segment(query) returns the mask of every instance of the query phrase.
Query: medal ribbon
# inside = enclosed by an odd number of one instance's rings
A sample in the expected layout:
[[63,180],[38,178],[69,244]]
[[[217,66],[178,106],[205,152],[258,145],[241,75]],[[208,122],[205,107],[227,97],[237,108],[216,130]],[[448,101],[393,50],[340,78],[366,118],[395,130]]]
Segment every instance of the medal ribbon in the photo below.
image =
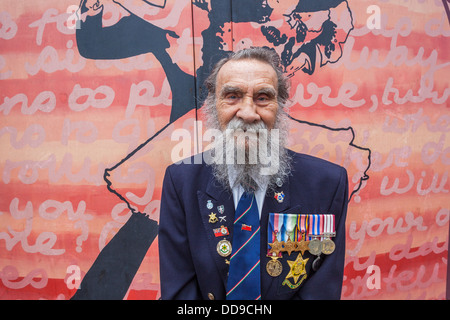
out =
[[305,234],[307,234],[308,228],[308,221],[309,217],[308,215],[300,214],[301,215],[297,215],[296,235],[295,239],[296,241],[300,241],[302,239],[302,235]]
[[331,214],[328,214],[324,215],[324,236],[327,237],[334,237],[335,235],[335,216]]
[[284,216],[285,224],[284,222],[285,230],[285,234],[286,242],[289,238],[291,241],[295,241],[294,234],[294,230],[296,229],[297,223],[297,215],[295,214],[285,214]]
[[319,237],[324,234],[323,233],[324,227],[323,220],[323,215],[317,214],[312,214],[314,215],[309,215],[309,225],[308,232],[309,240]]
[[276,233],[276,238],[277,236],[278,241],[285,241],[285,238],[287,238],[285,235],[285,227],[284,229],[285,223],[285,215],[280,213],[275,213],[275,219],[274,224],[275,228],[274,232]]

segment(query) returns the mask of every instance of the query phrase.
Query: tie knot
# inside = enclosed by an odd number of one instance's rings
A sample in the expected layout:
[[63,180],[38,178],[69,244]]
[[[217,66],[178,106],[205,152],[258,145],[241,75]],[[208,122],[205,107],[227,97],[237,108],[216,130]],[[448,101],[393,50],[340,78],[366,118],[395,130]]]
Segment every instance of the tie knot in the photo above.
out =
[[246,198],[250,198],[254,196],[254,191],[252,190],[250,191],[244,191],[243,196]]

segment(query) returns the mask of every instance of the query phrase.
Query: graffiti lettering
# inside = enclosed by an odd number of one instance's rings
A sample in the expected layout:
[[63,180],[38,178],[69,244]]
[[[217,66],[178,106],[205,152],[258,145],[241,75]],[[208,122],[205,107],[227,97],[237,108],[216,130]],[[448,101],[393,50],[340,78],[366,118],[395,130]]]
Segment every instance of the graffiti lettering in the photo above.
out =
[[371,170],[375,172],[379,172],[385,170],[383,169],[389,168],[393,163],[397,167],[408,167],[408,159],[411,155],[412,151],[410,146],[402,146],[404,147],[390,149],[387,154],[386,159],[383,164],[383,154],[379,152],[374,151],[372,154],[372,161]]
[[20,231],[17,231],[8,226],[8,232],[0,232],[0,240],[4,240],[6,249],[10,251],[19,243],[20,243],[24,251],[30,253],[40,253],[46,255],[60,255],[64,253],[66,249],[55,249],[53,248],[57,240],[57,236],[52,232],[42,232],[36,237],[35,244],[29,244],[28,239],[32,231],[33,217],[33,207],[28,200],[25,210],[23,212],[19,212],[18,205],[19,207],[19,200],[15,198],[11,201],[10,208],[10,212],[13,217],[17,216],[26,218],[24,230]]
[[62,132],[61,141],[62,144],[67,146],[72,132],[76,132],[75,136],[77,141],[87,144],[92,143],[96,141],[98,136],[98,130],[96,126],[92,122],[88,121],[72,121],[67,117],[64,121]]
[[69,12],[64,12],[60,14],[58,10],[54,8],[48,8],[43,14],[41,18],[33,22],[28,26],[31,28],[37,28],[36,39],[36,44],[40,46],[42,43],[44,33],[46,25],[55,23],[58,31],[63,34],[74,34],[75,32],[67,23],[68,18],[72,14]]
[[[387,291],[392,292],[396,290],[404,291],[408,291],[414,288],[419,288],[423,289],[428,287],[434,283],[438,283],[445,280],[439,277],[440,263],[436,263],[433,265],[420,265],[417,271],[410,270],[406,270],[399,272],[396,276],[397,265],[394,263],[390,269],[388,277],[381,280],[386,283]],[[429,280],[424,280],[424,275],[429,275]],[[432,272],[430,276],[430,273],[429,268],[432,268]]]
[[340,105],[350,108],[356,108],[361,106],[365,104],[366,100],[362,99],[355,100],[351,98],[358,92],[358,87],[355,83],[347,82],[343,83],[339,89],[336,97],[330,97],[332,89],[328,86],[320,87],[312,81],[306,85],[306,89],[307,93],[311,95],[308,99],[305,96],[305,89],[302,83],[298,84],[295,93],[291,99],[294,104],[297,103],[304,107],[309,107],[314,106],[317,102],[319,97],[321,97],[321,102],[328,106],[334,107]]
[[400,243],[393,246],[389,253],[389,258],[394,261],[398,261],[402,259],[413,259],[420,256],[425,256],[431,253],[438,254],[447,251],[448,245],[447,246],[448,241],[447,240],[441,243],[441,246],[439,246],[438,237],[433,237],[433,240],[425,242],[419,247],[413,251],[412,245],[413,241],[413,235],[409,233],[407,240],[405,244]]
[[[112,103],[114,101],[115,93],[113,89],[105,85],[101,85],[95,89],[86,88],[82,88],[79,84],[76,84],[73,89],[69,97],[68,102],[69,108],[74,111],[83,111],[91,106],[95,108],[100,109],[108,108]],[[82,100],[82,102],[78,101]]]
[[0,138],[4,134],[9,133],[10,137],[10,145],[15,149],[21,149],[28,145],[33,148],[36,148],[40,146],[44,143],[46,134],[44,129],[41,125],[37,124],[30,124],[25,130],[21,139],[18,139],[18,132],[16,128],[10,126],[4,127],[0,129]]
[[30,106],[28,106],[28,98],[26,94],[22,93],[17,94],[11,98],[5,97],[2,105],[0,105],[0,111],[5,115],[9,115],[12,109],[15,105],[20,104],[21,106],[21,113],[25,115],[31,115],[39,111],[47,113],[53,111],[56,106],[56,98],[54,93],[50,91],[41,91],[35,98]]
[[[411,190],[414,185],[415,181],[415,177],[414,173],[410,170],[406,168],[407,180],[403,180],[404,186],[400,186],[400,182],[405,175],[398,175],[394,180],[391,187],[388,187],[389,180],[389,176],[384,176],[381,182],[380,190],[380,194],[384,196],[390,195],[394,193],[399,194],[403,194]],[[425,195],[431,192],[436,193],[447,193],[450,191],[445,188],[447,181],[448,175],[448,171],[446,171],[442,174],[440,183],[438,182],[439,178],[439,173],[434,174],[431,183],[427,189],[422,189],[422,185],[425,177],[427,176],[426,171],[421,171],[421,178],[417,180],[416,192],[420,195]]]
[[[450,116],[446,114],[439,116],[437,120],[432,124],[430,117],[424,114],[423,108],[419,108],[417,112],[412,114],[405,114],[398,117],[394,117],[389,115],[386,116],[382,128],[384,132],[389,132],[402,133],[410,131],[413,133],[417,131],[422,125],[425,125],[426,129],[431,132],[450,132]],[[399,126],[399,121],[405,122],[403,127]]]
[[161,104],[168,106],[172,105],[171,104],[171,100],[169,98],[171,92],[169,84],[167,78],[163,83],[160,94],[157,98],[155,95],[156,90],[154,84],[148,80],[144,80],[137,84],[132,84],[130,89],[130,93],[128,103],[126,110],[125,115],[127,119],[131,117],[134,113],[135,109],[138,105],[145,106],[153,106]]
[[351,222],[349,229],[349,235],[350,239],[358,241],[354,249],[347,252],[351,255],[355,255],[359,252],[363,245],[366,235],[373,238],[379,236],[386,230],[387,235],[392,235],[398,233],[405,233],[413,229],[420,231],[424,231],[429,228],[423,224],[423,219],[419,214],[416,218],[414,212],[407,212],[404,217],[400,217],[396,220],[390,216],[384,219],[376,218],[369,221],[364,220],[361,225],[359,231],[356,230],[357,226],[355,221]]
[[24,277],[20,276],[18,271],[16,267],[9,265],[3,268],[0,272],[0,277],[4,286],[11,289],[20,289],[30,285],[37,289],[45,288],[48,282],[48,277],[46,272],[43,268],[38,268],[31,271]]
[[14,38],[17,32],[18,28],[17,24],[13,21],[10,14],[6,11],[2,11],[1,13],[0,11],[0,39],[2,39],[9,40]]
[[[57,159],[54,153],[43,160],[29,160],[15,161],[7,160],[6,159],[2,178],[4,183],[9,183],[11,180],[11,174],[17,172],[17,177],[19,181],[25,184],[34,184],[40,177],[40,171],[48,171],[48,178],[50,182],[57,182],[66,177],[71,182],[75,183],[85,181],[99,185],[103,182],[103,175],[106,165],[102,163],[92,164],[92,161],[90,157],[85,157],[81,164],[76,166],[80,170],[76,173],[72,173],[72,168],[74,167],[73,155],[70,153],[65,153],[62,159],[58,161],[59,163],[59,170],[57,167]],[[18,168],[18,172],[14,171]]]
[[[84,67],[86,63],[85,59],[75,54],[75,51],[72,49],[73,45],[73,41],[69,40],[67,43],[67,48],[66,53],[64,58],[60,60],[58,52],[54,47],[50,45],[45,47],[41,52],[34,65],[33,65],[28,62],[25,63],[25,68],[29,75],[35,75],[41,70],[47,73],[53,73],[57,71],[66,70],[72,72],[72,73],[81,71]],[[79,60],[74,62],[75,59]]]

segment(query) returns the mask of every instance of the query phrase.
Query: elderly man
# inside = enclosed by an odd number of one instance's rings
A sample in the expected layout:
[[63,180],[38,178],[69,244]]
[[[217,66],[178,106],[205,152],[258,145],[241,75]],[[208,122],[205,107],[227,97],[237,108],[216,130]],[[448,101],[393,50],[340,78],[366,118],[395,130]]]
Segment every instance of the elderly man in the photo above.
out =
[[[288,133],[286,105],[289,97],[289,82],[281,70],[279,57],[274,50],[265,48],[252,48],[239,51],[220,61],[213,70],[206,82],[209,93],[203,109],[209,128],[224,133],[215,140],[215,147],[203,154],[204,164],[191,164],[187,161],[167,167],[163,185],[160,215],[159,244],[161,285],[161,299],[339,299],[342,285],[345,249],[345,223],[348,193],[347,174],[345,169],[323,160],[293,152],[285,148]],[[260,150],[268,151],[267,157]]]

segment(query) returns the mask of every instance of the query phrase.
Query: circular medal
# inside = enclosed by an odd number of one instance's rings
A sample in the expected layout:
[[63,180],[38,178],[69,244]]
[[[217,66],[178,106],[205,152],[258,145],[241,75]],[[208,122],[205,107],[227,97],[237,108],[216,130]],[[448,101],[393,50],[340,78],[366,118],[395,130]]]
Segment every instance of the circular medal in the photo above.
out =
[[322,244],[322,253],[329,255],[330,254],[334,252],[335,248],[335,243],[330,239],[325,239]]
[[322,243],[320,240],[316,239],[312,239],[309,243],[308,245],[309,249],[309,252],[314,255],[319,255],[322,251]]
[[279,276],[282,272],[282,265],[280,261],[277,260],[279,259],[273,259],[273,258],[267,263],[266,268],[266,270],[269,275],[273,277],[275,277]]
[[219,255],[223,256],[221,257],[226,257],[230,255],[232,250],[231,244],[230,241],[224,239],[224,240],[219,241],[216,248]]

